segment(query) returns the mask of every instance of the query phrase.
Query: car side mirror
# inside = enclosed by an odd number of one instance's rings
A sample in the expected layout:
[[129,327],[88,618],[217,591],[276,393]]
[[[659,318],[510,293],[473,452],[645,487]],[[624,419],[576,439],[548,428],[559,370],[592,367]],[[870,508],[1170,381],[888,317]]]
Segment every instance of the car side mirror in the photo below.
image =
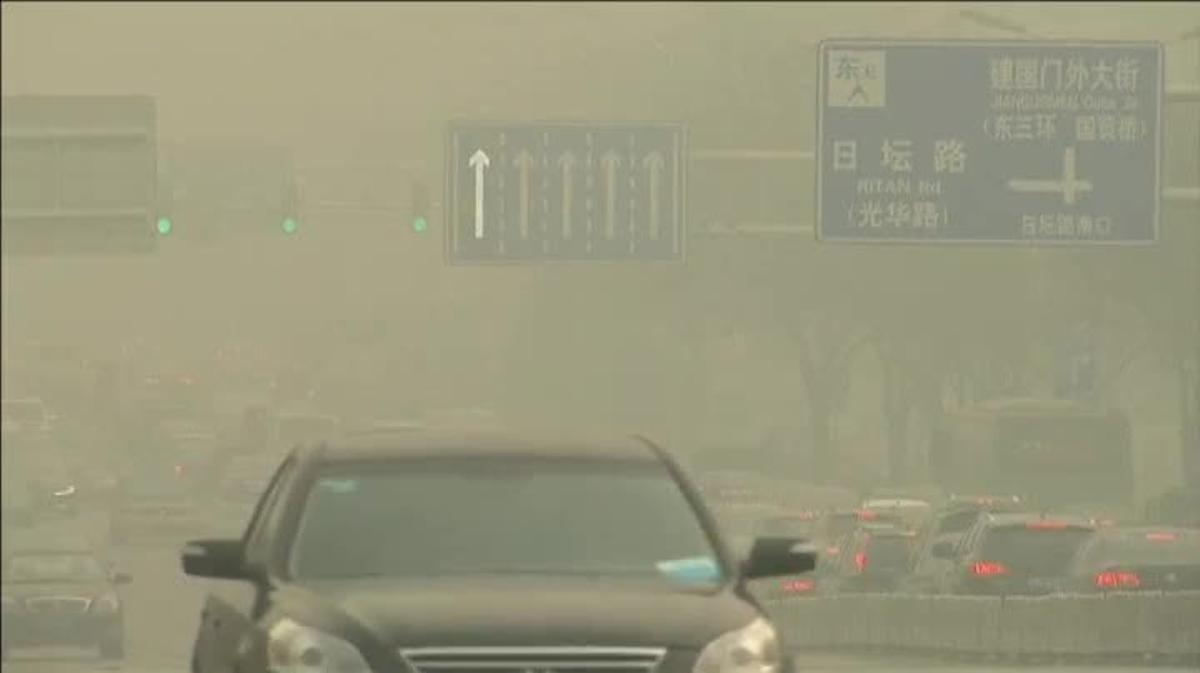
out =
[[249,575],[243,563],[243,548],[242,541],[238,539],[208,539],[191,541],[185,545],[181,555],[182,565],[184,573],[191,576],[219,579],[248,579]]
[[948,541],[942,541],[934,544],[931,551],[933,557],[938,559],[947,560],[954,559],[957,555],[954,544]]
[[112,575],[112,582],[116,585],[124,585],[132,582],[132,577],[129,573],[121,572],[117,572]]
[[814,570],[816,563],[817,551],[802,538],[769,537],[760,537],[755,540],[747,560],[743,563],[742,570],[743,578],[749,580],[799,574]]

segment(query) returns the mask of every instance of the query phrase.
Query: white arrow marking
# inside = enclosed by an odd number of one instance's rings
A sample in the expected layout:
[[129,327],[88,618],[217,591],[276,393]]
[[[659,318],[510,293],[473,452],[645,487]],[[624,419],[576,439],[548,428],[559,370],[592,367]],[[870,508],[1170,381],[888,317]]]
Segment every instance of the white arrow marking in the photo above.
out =
[[643,159],[643,164],[648,174],[649,192],[650,228],[650,235],[652,240],[658,240],[660,234],[659,211],[659,190],[660,176],[665,163],[661,152],[653,151]]
[[606,185],[606,228],[608,240],[612,240],[615,236],[616,182],[616,170],[621,162],[620,157],[610,150],[601,157],[601,164],[605,171]]
[[1019,192],[1062,193],[1065,205],[1075,205],[1077,194],[1092,191],[1093,186],[1090,181],[1078,179],[1076,173],[1076,152],[1074,147],[1067,147],[1064,151],[1062,180],[1010,179],[1008,183],[1009,189]]
[[526,150],[522,149],[513,160],[513,165],[520,169],[519,209],[520,217],[520,228],[522,238],[528,238],[528,221],[530,194],[530,171],[534,161],[533,156]]
[[469,165],[475,169],[475,227],[474,232],[476,240],[483,238],[484,230],[483,208],[484,204],[484,170],[491,164],[488,156],[482,149],[478,149],[469,159]]
[[561,155],[558,162],[562,170],[562,187],[563,191],[562,212],[562,231],[564,239],[570,239],[572,232],[571,224],[573,185],[571,172],[576,160],[572,152],[568,150]]

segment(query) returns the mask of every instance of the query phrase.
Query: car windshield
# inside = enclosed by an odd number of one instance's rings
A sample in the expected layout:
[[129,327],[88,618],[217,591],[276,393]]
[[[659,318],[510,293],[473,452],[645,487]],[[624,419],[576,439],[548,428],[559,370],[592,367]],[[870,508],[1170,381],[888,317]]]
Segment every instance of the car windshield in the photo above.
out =
[[448,460],[410,461],[399,467],[372,465],[330,468],[317,478],[308,495],[290,559],[292,573],[299,579],[369,576],[420,576],[523,573],[654,576],[664,571],[663,563],[694,561],[711,569],[713,581],[719,580],[713,548],[694,511],[664,467],[655,464],[581,461],[460,461]]
[[92,581],[104,578],[105,574],[101,564],[92,556],[81,554],[23,554],[12,556],[5,565],[5,582],[27,582]]
[[1005,526],[991,529],[983,541],[981,551],[982,557],[990,561],[997,561],[1014,571],[1046,576],[1062,574],[1082,544],[1093,534],[1092,530],[1073,528],[1033,529],[1023,526]]
[[866,552],[868,562],[867,567],[868,571],[901,572],[908,568],[912,546],[912,538],[900,536],[889,535],[885,536],[873,536],[869,541]]
[[962,533],[969,529],[979,516],[979,511],[971,509],[946,515],[941,521],[937,530],[938,535],[954,533]]

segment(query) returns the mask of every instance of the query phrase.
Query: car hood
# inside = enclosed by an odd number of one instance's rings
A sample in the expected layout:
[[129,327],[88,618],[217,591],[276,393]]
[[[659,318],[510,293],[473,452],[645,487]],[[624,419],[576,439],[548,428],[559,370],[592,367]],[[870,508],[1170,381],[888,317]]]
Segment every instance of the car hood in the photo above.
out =
[[481,577],[415,580],[323,580],[290,586],[279,593],[280,605],[304,620],[304,613],[329,619],[328,607],[341,618],[349,618],[371,632],[376,640],[390,647],[576,645],[700,648],[723,633],[746,625],[759,615],[756,608],[734,593],[730,587],[690,589],[656,583],[606,579]]

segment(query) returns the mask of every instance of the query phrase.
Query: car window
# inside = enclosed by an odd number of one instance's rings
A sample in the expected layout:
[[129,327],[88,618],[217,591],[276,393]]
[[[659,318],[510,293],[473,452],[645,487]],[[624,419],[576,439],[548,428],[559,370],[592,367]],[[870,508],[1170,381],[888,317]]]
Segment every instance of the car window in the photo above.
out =
[[897,536],[873,536],[868,542],[865,549],[867,560],[867,572],[904,572],[909,566],[912,548],[912,538]]
[[1002,563],[1010,569],[1043,575],[1052,575],[1064,573],[1077,552],[1093,533],[1089,530],[1072,528],[1054,529],[1031,529],[1024,526],[1002,526],[991,529],[983,540],[980,551],[981,558]]
[[318,476],[308,495],[290,558],[291,571],[298,578],[483,574],[582,574],[658,577],[673,563],[695,564],[716,574],[716,555],[696,513],[664,466],[656,464],[578,461],[471,461],[441,460],[407,461],[403,467],[376,465],[331,468]]
[[978,511],[972,510],[949,514],[942,518],[937,529],[937,534],[954,533],[960,533],[968,530],[978,517],[979,515]]

